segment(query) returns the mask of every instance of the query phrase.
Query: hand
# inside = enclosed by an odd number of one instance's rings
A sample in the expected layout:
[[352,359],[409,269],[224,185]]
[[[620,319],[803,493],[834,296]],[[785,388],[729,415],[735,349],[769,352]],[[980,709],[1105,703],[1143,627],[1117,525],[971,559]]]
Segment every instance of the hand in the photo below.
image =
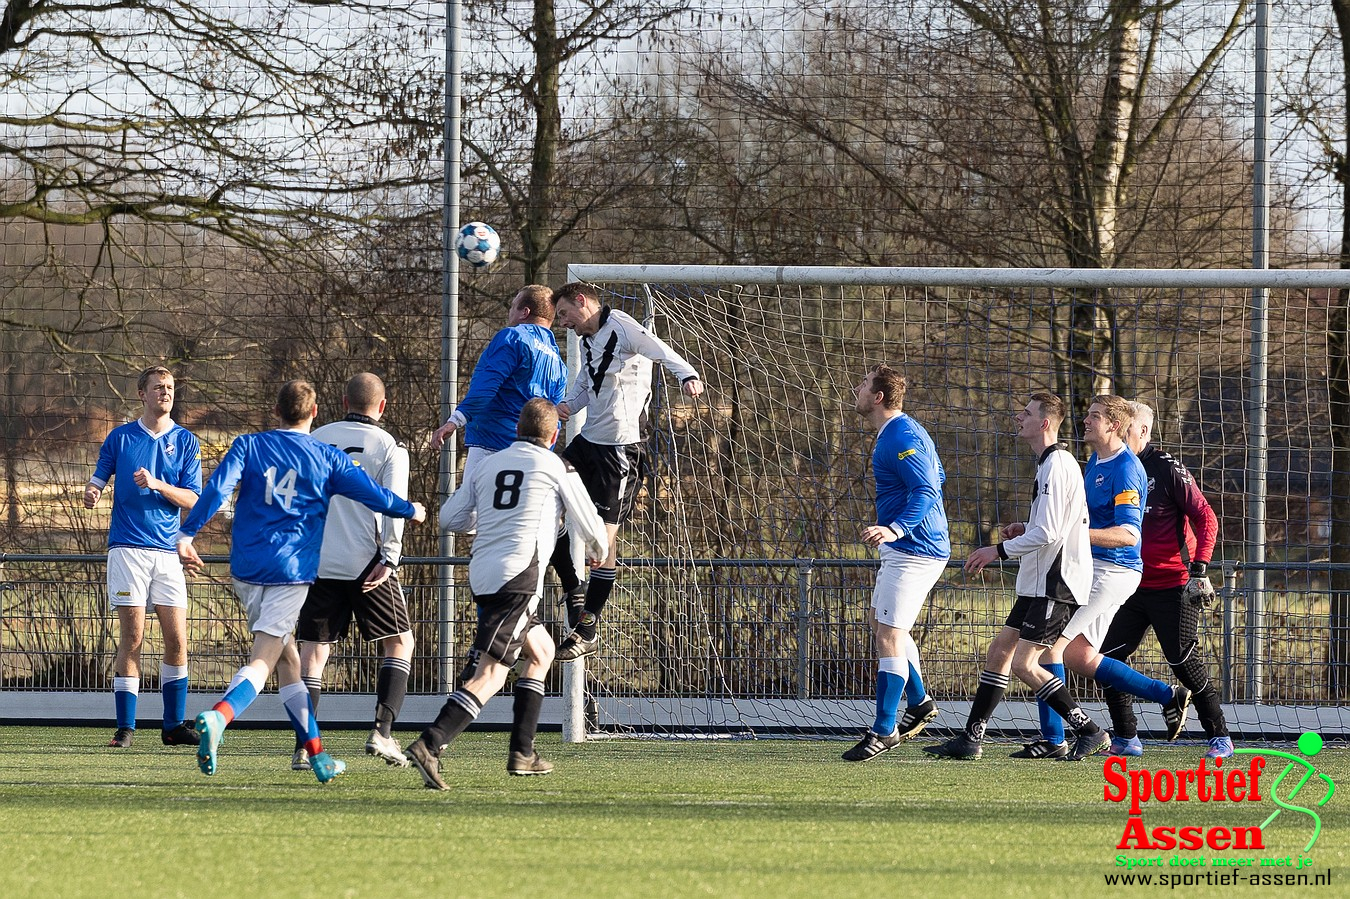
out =
[[102,490],[94,484],[88,484],[85,489],[83,499],[83,503],[86,509],[93,509],[100,499]]
[[150,474],[148,470],[142,467],[134,472],[133,479],[137,486],[154,491],[158,491],[165,486],[165,482],[155,478]]
[[204,570],[204,563],[189,538],[178,541],[177,548],[178,556],[183,567],[189,575],[195,575]]
[[901,535],[888,526],[873,525],[863,528],[861,534],[861,539],[867,546],[875,548],[884,543],[888,543],[900,539]]
[[565,401],[556,405],[558,416],[560,422],[567,422],[572,414],[569,406]]
[[414,514],[411,520],[416,523],[420,523],[425,521],[427,515],[425,506],[419,502],[412,503],[415,510]]
[[1182,591],[1182,600],[1199,605],[1205,608],[1212,606],[1216,598],[1216,592],[1207,575],[1196,575],[1192,574]]
[[976,549],[968,558],[963,569],[965,573],[970,574],[978,573],[986,567],[999,559],[999,554],[997,546],[987,546]]
[[587,566],[592,569],[600,567],[606,559],[599,557],[587,559]]
[[389,579],[394,570],[382,562],[375,565],[371,570],[362,585],[362,592],[369,592],[373,590]]
[[682,389],[685,395],[691,398],[696,398],[704,392],[704,384],[699,378],[693,378],[682,383]]
[[434,451],[440,450],[443,445],[455,431],[458,427],[454,421],[450,419],[433,433],[430,442],[430,448]]
[[1007,525],[1000,529],[1000,534],[1003,540],[1010,539],[1025,534],[1026,530],[1026,523],[1013,523]]

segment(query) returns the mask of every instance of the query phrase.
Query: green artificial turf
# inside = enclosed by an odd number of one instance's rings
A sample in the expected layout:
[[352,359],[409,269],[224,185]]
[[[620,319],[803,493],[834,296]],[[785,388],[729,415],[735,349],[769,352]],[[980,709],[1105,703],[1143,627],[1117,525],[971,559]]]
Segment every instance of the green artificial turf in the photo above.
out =
[[[1128,807],[1103,800],[1103,756],[1079,764],[1009,760],[1007,744],[994,744],[980,762],[940,761],[922,755],[923,737],[867,764],[847,764],[837,758],[846,743],[770,741],[612,741],[564,746],[555,734],[541,735],[540,750],[558,769],[548,777],[510,778],[505,772],[506,734],[470,732],[445,755],[449,793],[426,791],[415,771],[389,768],[363,754],[364,733],[330,732],[327,747],[350,764],[348,773],[326,787],[289,768],[291,736],[280,731],[229,731],[217,776],[199,774],[192,749],[160,747],[154,730],[141,731],[131,750],[104,749],[105,729],[0,728],[0,896],[85,897],[431,897],[452,896],[595,897],[653,895],[784,896],[1076,897],[1156,891],[1160,887],[1106,886],[1118,854],[1163,859],[1161,874],[1224,872],[1207,863],[1215,857],[1298,858],[1311,834],[1311,818],[1291,811],[1265,831],[1265,851],[1118,851]],[[1331,887],[1256,888],[1204,884],[1177,888],[1187,895],[1350,895],[1350,752],[1328,747],[1314,761],[1341,789],[1321,811],[1322,828],[1310,871],[1334,873]],[[1145,807],[1145,823],[1229,827],[1258,824],[1277,806],[1264,803],[1175,803]],[[1204,747],[1150,748],[1144,762],[1152,769],[1194,767]],[[1204,869],[1167,867],[1172,856],[1207,859]],[[1311,806],[1322,794],[1312,782],[1298,801]],[[1280,760],[1271,757],[1264,785],[1272,784]]]

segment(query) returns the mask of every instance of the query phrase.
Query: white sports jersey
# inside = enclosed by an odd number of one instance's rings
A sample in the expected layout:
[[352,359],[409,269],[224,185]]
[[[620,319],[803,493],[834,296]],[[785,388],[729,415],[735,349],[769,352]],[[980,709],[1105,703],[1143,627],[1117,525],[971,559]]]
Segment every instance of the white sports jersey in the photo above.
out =
[[582,363],[576,383],[572,385],[566,400],[572,413],[586,407],[588,414],[580,433],[594,444],[624,445],[642,442],[642,430],[651,394],[652,362],[659,361],[682,382],[699,377],[694,368],[680,355],[627,314],[605,307],[601,311],[599,328],[595,334],[581,337]]
[[1030,514],[1025,533],[1000,543],[1000,556],[1020,559],[1015,591],[1019,596],[1044,597],[1083,604],[1089,600],[1093,571],[1087,508],[1082,472],[1072,454],[1063,446],[1057,445],[1045,450],[1039,460]]
[[[401,540],[405,519],[383,516],[358,503],[336,495],[330,503],[322,544],[318,573],[318,577],[349,580],[359,577],[377,553],[388,565],[397,566],[401,557]],[[314,430],[311,436],[343,451],[378,484],[406,500],[408,492],[410,458],[405,447],[365,415],[350,414],[345,420],[330,423]]]
[[469,569],[470,588],[476,597],[504,591],[539,594],[542,589],[546,565],[556,541],[559,516],[565,509],[569,531],[584,542],[588,558],[604,557],[608,548],[608,533],[578,475],[557,455],[533,442],[520,440],[481,461],[470,479],[443,504],[438,518],[442,529],[462,533],[477,529]]

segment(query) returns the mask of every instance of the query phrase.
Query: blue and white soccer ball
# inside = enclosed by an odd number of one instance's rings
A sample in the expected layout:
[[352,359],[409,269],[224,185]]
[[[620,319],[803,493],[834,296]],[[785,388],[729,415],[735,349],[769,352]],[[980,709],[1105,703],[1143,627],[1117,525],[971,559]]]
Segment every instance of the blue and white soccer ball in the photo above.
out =
[[459,258],[476,268],[483,268],[495,262],[500,252],[500,237],[494,228],[482,222],[471,222],[462,226],[457,235],[455,247]]

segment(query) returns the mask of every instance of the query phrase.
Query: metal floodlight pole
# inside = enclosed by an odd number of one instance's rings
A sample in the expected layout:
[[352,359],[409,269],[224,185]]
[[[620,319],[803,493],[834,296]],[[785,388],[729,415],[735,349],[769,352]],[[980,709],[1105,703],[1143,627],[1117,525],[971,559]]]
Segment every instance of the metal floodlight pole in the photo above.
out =
[[[455,245],[460,219],[462,23],[462,0],[447,0],[446,65],[445,93],[442,261],[441,368],[440,414],[442,422],[450,417],[457,394],[458,343],[459,335],[458,273],[459,268]],[[437,685],[446,694],[453,688],[454,606],[454,567],[447,564],[439,567],[437,666]],[[436,509],[452,490],[456,461],[456,441],[450,439],[441,454],[436,508],[427,511],[435,526]],[[440,536],[440,556],[449,557],[454,555],[454,537],[447,533]]]
[[[1246,562],[1259,565],[1266,561],[1266,510],[1268,459],[1267,409],[1268,405],[1268,288],[1254,287],[1251,294],[1251,383],[1249,396],[1247,454],[1247,509]],[[1269,0],[1258,0],[1255,7],[1254,114],[1252,216],[1252,269],[1263,270],[1269,268],[1269,206],[1268,185],[1269,171],[1268,36]],[[1247,573],[1246,700],[1257,703],[1263,699],[1264,685],[1263,663],[1265,638],[1264,615],[1265,570],[1259,567]]]

